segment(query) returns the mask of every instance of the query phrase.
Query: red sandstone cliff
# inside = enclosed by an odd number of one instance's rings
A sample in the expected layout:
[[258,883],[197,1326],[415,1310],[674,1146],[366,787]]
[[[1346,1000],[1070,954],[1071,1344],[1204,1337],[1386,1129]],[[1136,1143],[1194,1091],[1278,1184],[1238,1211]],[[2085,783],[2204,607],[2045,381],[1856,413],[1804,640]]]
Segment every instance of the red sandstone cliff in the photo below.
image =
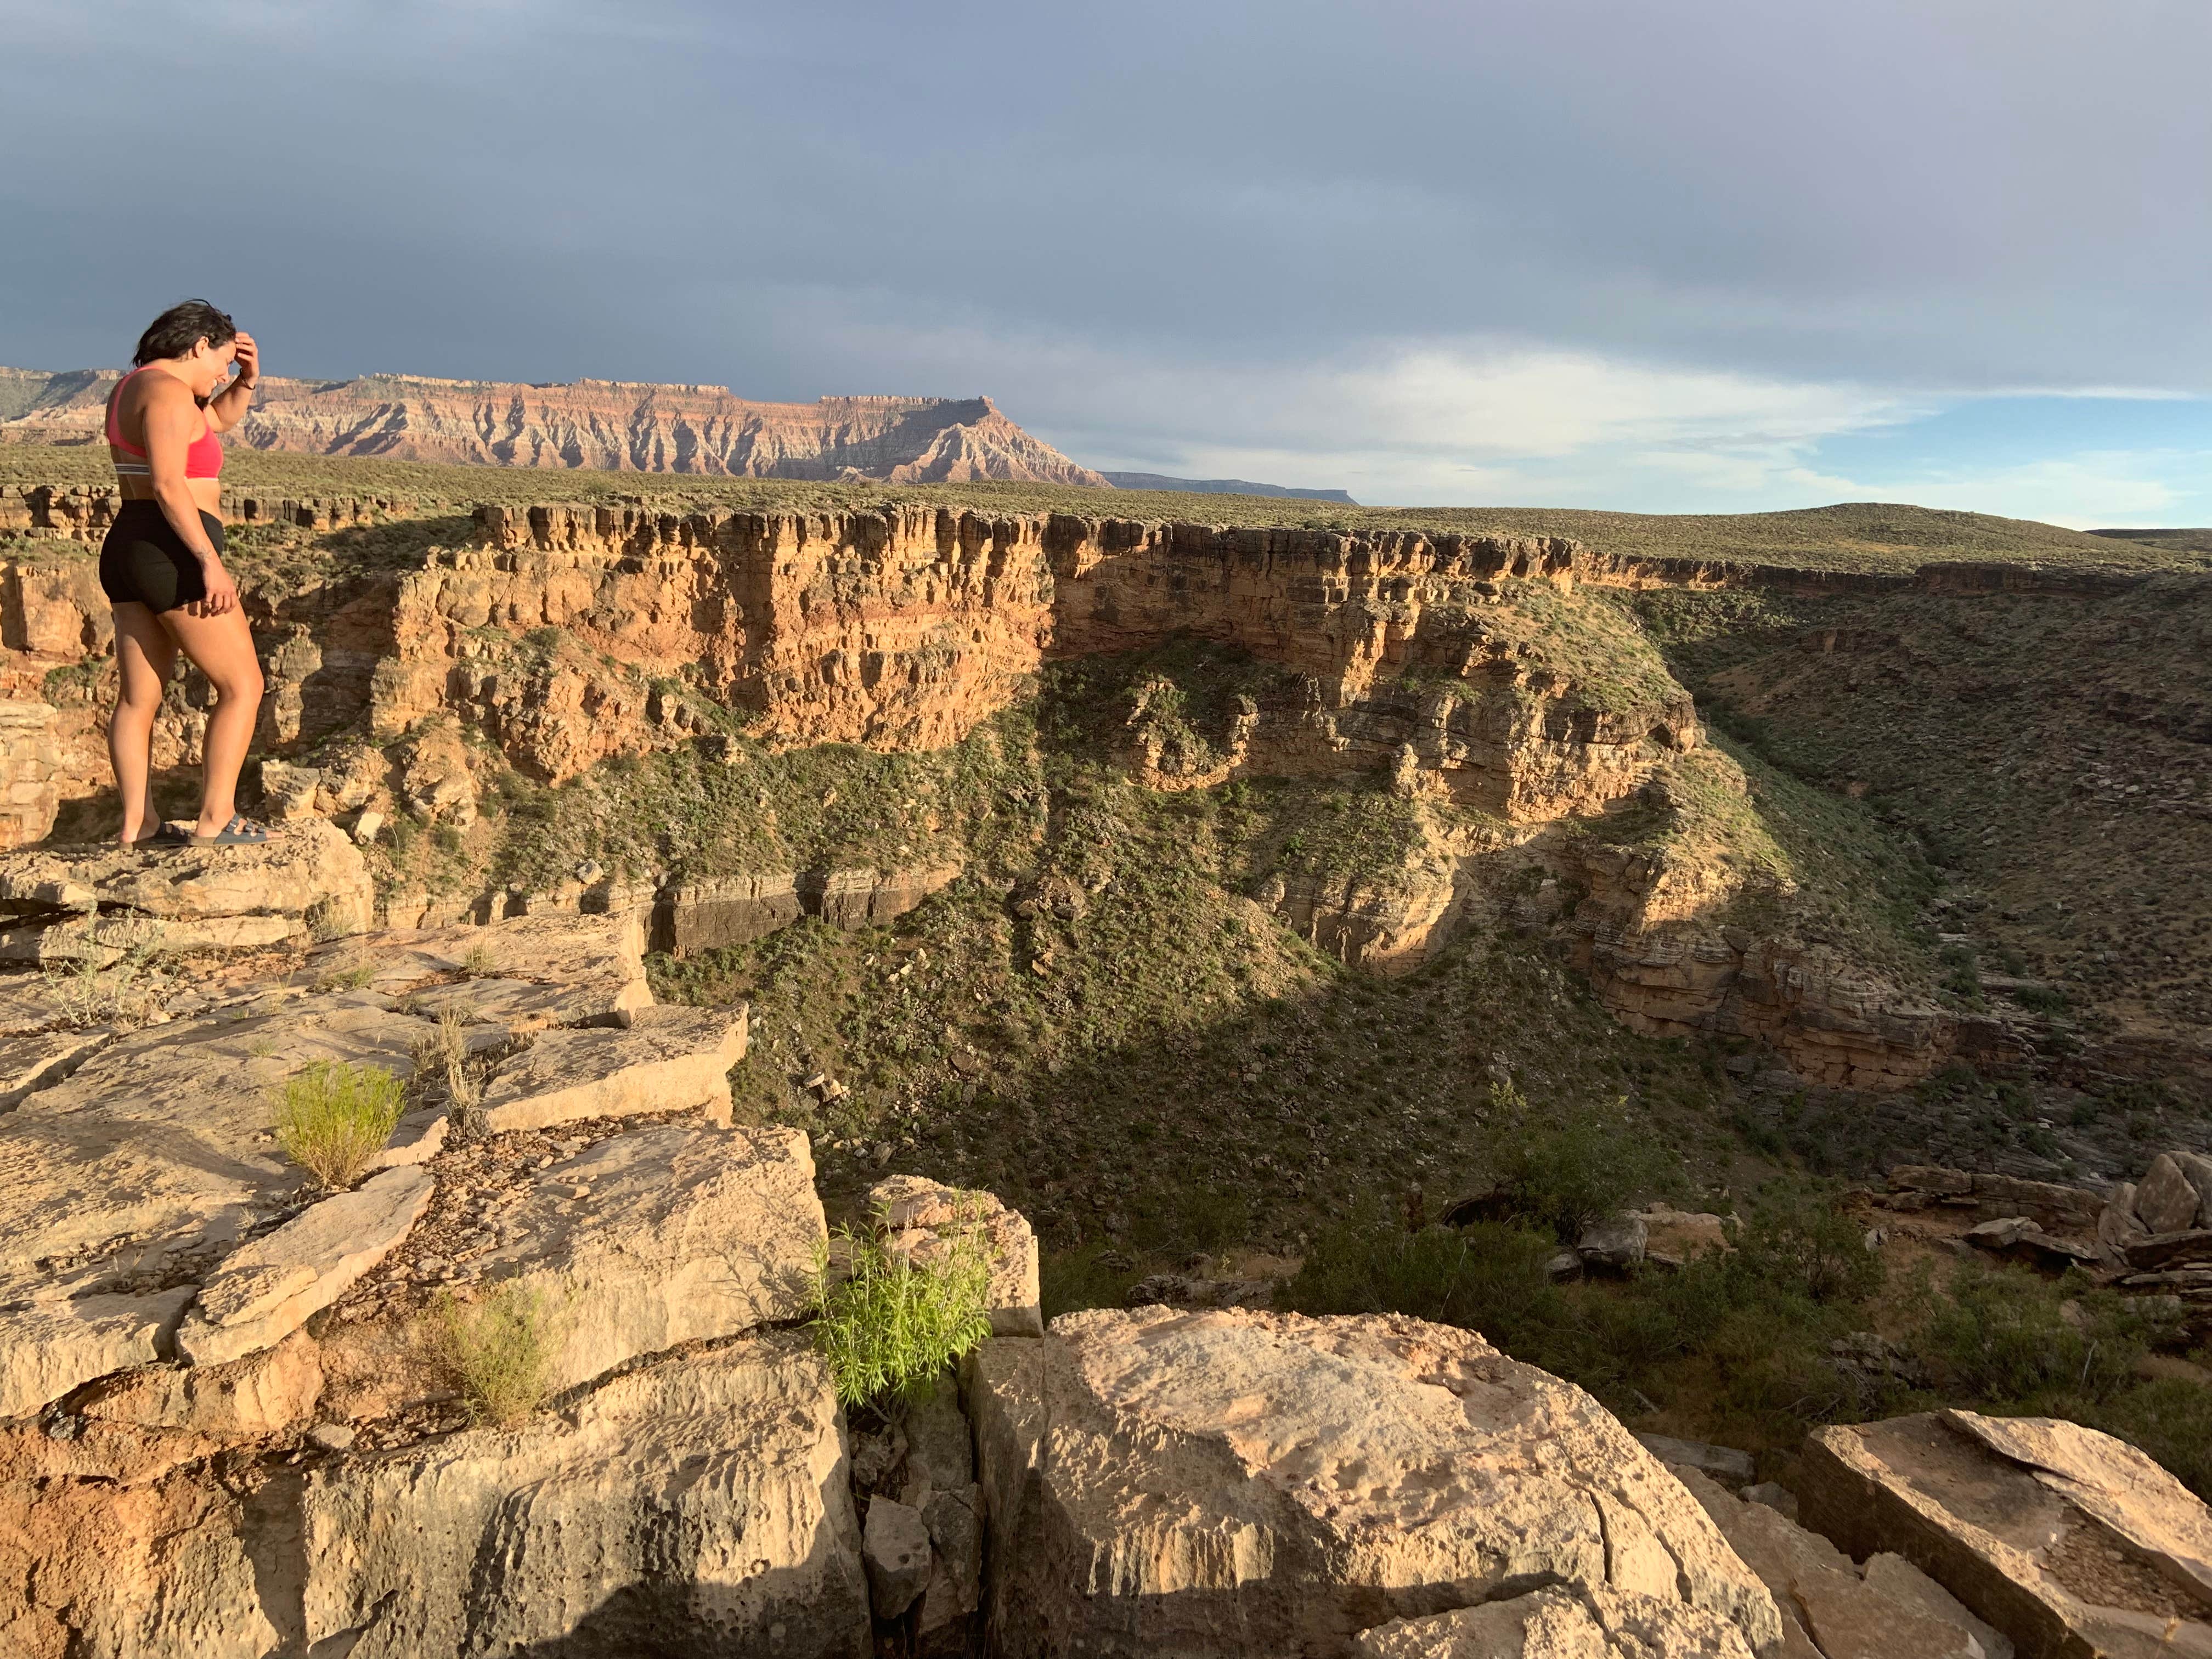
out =
[[[898,483],[1017,481],[1109,488],[1103,476],[1080,466],[1007,419],[988,398],[824,398],[812,404],[759,403],[736,398],[723,386],[583,380],[545,386],[374,375],[341,382],[265,379],[237,439],[255,449],[432,462],[827,480],[856,477]],[[82,371],[46,376],[5,369],[0,377],[0,441],[68,441],[96,438],[112,372]]]

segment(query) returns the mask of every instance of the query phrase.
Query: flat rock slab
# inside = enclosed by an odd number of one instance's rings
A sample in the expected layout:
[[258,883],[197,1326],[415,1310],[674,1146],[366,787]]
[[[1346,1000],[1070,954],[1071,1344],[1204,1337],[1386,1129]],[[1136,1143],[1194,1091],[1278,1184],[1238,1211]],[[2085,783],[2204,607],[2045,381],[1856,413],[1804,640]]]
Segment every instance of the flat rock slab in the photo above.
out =
[[64,1079],[114,1034],[108,1027],[94,1027],[87,1029],[34,1031],[0,1036],[0,1111],[9,1110],[37,1091]]
[[644,934],[635,912],[615,915],[525,916],[481,926],[393,930],[318,949],[295,980],[306,985],[354,978],[392,996],[412,998],[412,1006],[432,1018],[449,1006],[471,1020],[521,1031],[564,1025],[625,1023],[631,1012],[653,1005],[643,968]]
[[869,1191],[871,1211],[882,1215],[896,1245],[917,1259],[927,1261],[948,1248],[962,1231],[972,1232],[989,1255],[990,1266],[988,1309],[994,1336],[1035,1336],[1042,1334],[1038,1245],[1027,1219],[986,1190],[955,1188],[917,1176],[897,1176],[875,1184]]
[[267,843],[254,847],[142,848],[109,847],[85,851],[30,850],[0,855],[0,910],[24,913],[123,908],[155,918],[188,921],[225,917],[289,916],[326,933],[357,933],[368,927],[373,908],[374,886],[359,849],[333,824],[319,819],[274,828]]
[[731,1335],[804,1316],[815,1261],[828,1239],[806,1136],[794,1128],[720,1128],[693,1122],[665,1125],[614,1136],[536,1175],[507,1206],[483,1218],[508,1243],[452,1261],[483,1285],[516,1283],[538,1297],[558,1335],[555,1387],[586,1381],[630,1359],[693,1340]]
[[1601,1589],[1540,1589],[1522,1596],[1419,1619],[1396,1620],[1362,1633],[1352,1645],[1352,1659],[1751,1659],[1753,1652],[1735,1625],[1683,1603]]
[[826,1366],[802,1334],[776,1334],[627,1371],[556,1413],[541,1413],[515,1431],[474,1430],[400,1451],[349,1458],[315,1469],[304,1491],[305,1640],[364,1659],[413,1659],[434,1654],[627,1652],[859,1659],[869,1651],[868,1593],[844,1460],[842,1423]]
[[273,1136],[277,1091],[290,1073],[320,1059],[377,1065],[406,1078],[415,1042],[431,1028],[357,995],[272,999],[267,1006],[148,1029],[112,1041],[64,1080],[31,1094],[0,1120],[0,1417],[33,1409],[80,1383],[125,1365],[171,1357],[171,1338],[191,1289],[240,1239],[290,1204],[307,1177],[285,1159]]
[[1526,1582],[1636,1595],[1703,1613],[1733,1628],[1753,1651],[1779,1643],[1783,1627],[1773,1601],[1681,1486],[1583,1391],[1499,1353],[1474,1333],[1395,1316],[1319,1319],[1240,1310],[1189,1313],[1153,1309],[1070,1314],[1041,1340],[988,1340],[971,1357],[964,1379],[993,1542],[988,1607],[999,1650],[1012,1655],[1146,1650],[1231,1656],[1344,1651],[1357,1633],[1390,1621],[1478,1606]]
[[2212,1653],[2212,1510],[2144,1454],[2117,1438],[2052,1419],[1992,1419],[1959,1410],[1816,1431],[1807,1441],[1797,1486],[1805,1522],[1857,1557],[1886,1551],[1905,1558],[2028,1656],[2100,1653],[2120,1659]]
[[704,1107],[726,1119],[730,1097],[727,1073],[745,1053],[747,1024],[744,1012],[653,1006],[635,1011],[627,1029],[602,1027],[547,1031],[499,1069],[487,1085],[482,1103],[485,1122],[494,1133],[534,1128],[588,1118],[618,1117]]
[[358,1188],[315,1203],[289,1222],[229,1254],[202,1285],[198,1304],[178,1331],[179,1357],[196,1365],[221,1364],[273,1346],[333,1302],[402,1241],[430,1200],[435,1183],[421,1167],[402,1166],[374,1176]]

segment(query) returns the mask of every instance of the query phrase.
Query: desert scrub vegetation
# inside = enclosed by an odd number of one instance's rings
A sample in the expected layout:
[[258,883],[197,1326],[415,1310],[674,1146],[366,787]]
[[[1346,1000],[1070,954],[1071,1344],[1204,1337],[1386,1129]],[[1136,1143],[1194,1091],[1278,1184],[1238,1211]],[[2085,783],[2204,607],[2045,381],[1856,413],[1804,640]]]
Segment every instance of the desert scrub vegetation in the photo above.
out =
[[1589,1226],[1628,1205],[1680,1193],[1684,1176],[1679,1157],[1642,1133],[1622,1101],[1534,1109],[1513,1084],[1492,1084],[1480,1145],[1492,1185],[1481,1207],[1571,1244]]
[[860,1233],[843,1228],[818,1252],[810,1297],[815,1344],[830,1365],[840,1402],[848,1407],[880,1406],[932,1387],[944,1370],[988,1335],[989,1253],[978,1218],[951,1224],[922,1249],[904,1249],[891,1237],[886,1221],[880,1216]]
[[2161,1370],[2154,1355],[2181,1347],[2184,1335],[2077,1273],[2051,1280],[2024,1267],[1965,1261],[1941,1279],[1922,1263],[1902,1285],[1892,1280],[1832,1189],[1786,1176],[1770,1182],[1729,1230],[1732,1249],[1696,1256],[1677,1270],[1647,1266],[1616,1278],[1557,1284],[1545,1272],[1557,1236],[1524,1218],[1407,1230],[1402,1213],[1370,1200],[1322,1232],[1280,1296],[1281,1305],[1308,1314],[1399,1312],[1475,1330],[1504,1352],[1584,1386],[1632,1424],[1753,1449],[1768,1469],[1784,1468],[1809,1428],[1959,1405],[1997,1415],[2057,1415],[2118,1435],[2142,1447],[2201,1495],[2212,1495],[2212,1389],[2201,1377],[2212,1352],[2193,1352],[2185,1376]]
[[449,1292],[442,1293],[429,1315],[432,1357],[453,1382],[472,1422],[507,1427],[525,1419],[544,1401],[557,1353],[560,1334],[557,1312],[540,1292],[511,1283],[495,1288],[474,1303],[463,1303]]
[[319,1060],[291,1074],[278,1091],[276,1131],[279,1144],[288,1156],[331,1189],[349,1188],[386,1144],[400,1115],[404,1091],[393,1073],[374,1065]]

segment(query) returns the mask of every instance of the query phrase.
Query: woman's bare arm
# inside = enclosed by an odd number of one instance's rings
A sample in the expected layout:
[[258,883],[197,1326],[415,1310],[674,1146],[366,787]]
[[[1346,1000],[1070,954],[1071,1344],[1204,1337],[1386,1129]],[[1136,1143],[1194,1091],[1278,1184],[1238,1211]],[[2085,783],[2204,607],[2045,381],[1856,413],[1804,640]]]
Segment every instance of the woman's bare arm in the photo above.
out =
[[199,558],[208,598],[197,609],[205,615],[223,615],[239,603],[235,586],[223,568],[200,520],[200,508],[185,474],[185,455],[203,424],[200,409],[183,383],[167,374],[149,375],[141,410],[148,463],[155,498],[185,547]]
[[234,339],[233,349],[240,373],[210,400],[206,411],[210,427],[218,432],[231,430],[244,418],[250,408],[258,377],[258,346],[251,335],[240,331]]

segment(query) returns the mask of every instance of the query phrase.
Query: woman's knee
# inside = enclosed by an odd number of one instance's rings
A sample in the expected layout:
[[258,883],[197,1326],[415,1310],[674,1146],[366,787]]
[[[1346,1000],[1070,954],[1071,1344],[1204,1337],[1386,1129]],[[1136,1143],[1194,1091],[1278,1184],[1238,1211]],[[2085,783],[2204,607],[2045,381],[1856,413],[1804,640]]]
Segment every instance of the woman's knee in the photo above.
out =
[[258,664],[250,662],[246,665],[220,676],[208,676],[220,708],[226,708],[240,705],[258,707],[265,689],[264,678]]

